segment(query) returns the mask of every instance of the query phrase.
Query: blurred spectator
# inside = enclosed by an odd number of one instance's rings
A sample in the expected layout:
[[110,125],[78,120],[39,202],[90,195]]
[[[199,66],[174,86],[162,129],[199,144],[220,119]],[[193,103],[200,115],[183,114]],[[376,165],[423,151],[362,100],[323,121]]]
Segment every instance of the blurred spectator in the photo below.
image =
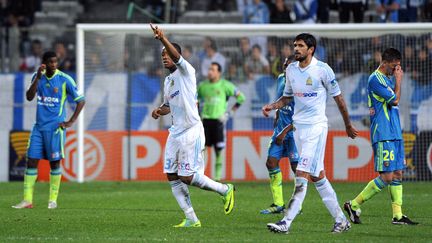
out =
[[332,68],[334,72],[338,74],[339,73],[343,73],[345,69],[344,64],[345,66],[344,57],[344,53],[342,50],[338,50],[334,56],[332,54],[332,58],[329,60],[329,64]]
[[350,16],[352,12],[352,14],[354,19],[354,23],[362,23],[364,19],[365,5],[365,0],[340,0],[339,7],[339,19],[340,23],[349,23],[350,21]]
[[54,46],[54,49],[57,55],[59,62],[59,69],[63,71],[74,71],[75,69],[75,60],[72,58],[68,56],[68,52],[63,42],[56,42]]
[[231,0],[211,0],[213,1],[208,1],[207,10],[208,11],[234,11],[237,9],[236,4],[237,3]]
[[33,72],[37,70],[37,69],[41,64],[41,59],[43,54],[43,50],[42,43],[40,40],[36,39],[31,42],[31,54],[28,56],[24,57],[24,59],[20,67],[21,72],[22,71],[29,72]]
[[201,63],[201,74],[203,77],[207,77],[208,70],[211,65],[212,62],[216,62],[220,64],[222,68],[222,73],[226,71],[226,60],[224,56],[221,53],[217,52],[217,48],[216,44],[214,40],[208,37],[205,41],[204,47],[205,55]]
[[245,62],[244,67],[245,73],[249,81],[250,80],[254,80],[254,79],[256,75],[269,74],[270,72],[270,68],[268,60],[264,56],[261,51],[261,47],[258,45],[254,45],[252,48],[252,54]]
[[6,48],[7,46],[7,52],[9,59],[8,58],[9,64],[9,66],[7,71],[14,72],[18,70],[20,65],[20,45],[21,37],[20,39],[21,34],[19,28],[19,20],[17,15],[13,14],[9,14],[6,25],[7,25],[7,38],[6,36],[7,43]]
[[269,23],[270,21],[269,14],[269,10],[266,4],[260,0],[253,0],[252,3],[249,3],[245,5],[244,10],[243,22],[245,23],[252,24],[262,24]]
[[283,23],[293,23],[293,22],[290,15],[291,14],[290,10],[285,4],[284,0],[275,0],[275,3],[271,5],[270,12],[270,23],[280,24]]
[[432,83],[432,78],[430,75],[430,69],[432,66],[431,58],[428,55],[426,48],[423,48],[419,51],[417,60],[415,64],[415,70],[418,72],[412,78],[416,80],[418,84],[424,86],[428,85]]
[[232,62],[228,65],[228,69],[226,73],[226,78],[234,83],[239,83],[245,81],[244,73],[241,67],[240,69],[239,67],[236,63]]
[[426,45],[427,51],[429,58],[431,58],[432,60],[432,34],[426,41]]
[[[199,58],[195,55],[194,55],[192,46],[186,44],[182,50],[182,55],[195,69],[196,70],[200,70],[200,62]],[[200,74],[198,73],[200,72],[196,72],[196,75]]]
[[416,60],[415,59],[414,50],[413,46],[409,45],[406,45],[404,49],[404,56],[403,54],[402,64],[401,64],[404,71],[404,72],[409,73],[412,75],[413,72],[415,72],[415,64]]
[[269,61],[270,65],[270,69],[271,69],[270,73],[275,77],[276,77],[280,74],[282,70],[281,57],[279,54],[279,49],[276,44],[275,40],[271,41],[271,39],[268,43],[268,51],[267,60]]
[[421,15],[422,13],[422,20],[426,22],[432,22],[432,0],[425,0],[424,5],[422,8]]
[[242,37],[240,40],[240,57],[243,61],[251,55],[251,53],[250,40],[246,37]]
[[398,17],[399,22],[417,22],[417,15],[418,9],[422,4],[422,0],[400,0],[400,7],[398,11]]
[[297,23],[310,24],[315,23],[317,18],[317,12],[318,4],[317,0],[296,0],[296,1],[294,5],[294,10],[296,17],[296,21]]
[[379,17],[379,22],[383,23],[387,22],[391,22],[396,23],[399,21],[398,15],[398,11],[400,6],[400,0],[376,0],[375,5],[376,3],[376,11]]
[[377,49],[373,51],[373,55],[366,63],[364,72],[368,74],[372,73],[373,71],[377,69],[381,62],[382,55],[380,50]]
[[329,17],[331,1],[329,0],[318,0],[317,20],[317,22],[322,23],[329,23]]

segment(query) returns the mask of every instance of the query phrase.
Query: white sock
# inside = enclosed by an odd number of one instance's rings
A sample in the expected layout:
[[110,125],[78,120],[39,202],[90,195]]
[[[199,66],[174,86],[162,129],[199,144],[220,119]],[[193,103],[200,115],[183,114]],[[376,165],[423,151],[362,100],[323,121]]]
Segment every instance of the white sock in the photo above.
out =
[[192,222],[197,222],[198,220],[191,203],[188,187],[185,183],[178,179],[179,180],[169,181],[169,182],[171,186],[172,192],[178,203],[180,207],[183,211],[187,219],[194,221]]
[[338,202],[336,193],[335,192],[327,178],[324,178],[319,181],[315,182],[315,186],[328,210],[337,223],[342,222],[347,219],[346,218],[341,209]]
[[308,181],[306,178],[300,177],[296,177],[295,179],[296,185],[295,183],[296,187],[290,200],[286,211],[283,220],[287,221],[288,227],[289,227],[294,219],[298,214],[301,208],[303,201],[304,201],[307,190],[307,185]]
[[206,175],[202,174],[195,173],[191,182],[191,185],[196,186],[202,189],[216,192],[220,194],[220,195],[224,195],[227,191],[228,190],[228,186],[224,184],[215,181],[207,177]]

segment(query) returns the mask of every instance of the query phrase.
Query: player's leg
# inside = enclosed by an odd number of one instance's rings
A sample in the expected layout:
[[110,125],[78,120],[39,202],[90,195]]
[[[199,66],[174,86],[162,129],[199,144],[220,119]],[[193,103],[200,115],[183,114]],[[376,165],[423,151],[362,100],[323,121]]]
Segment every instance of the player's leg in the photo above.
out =
[[48,208],[53,209],[57,208],[57,200],[60,187],[61,179],[61,170],[60,163],[64,156],[64,147],[66,132],[63,128],[59,128],[55,131],[43,132],[43,133],[47,150],[46,153],[48,154],[50,163],[50,186]]
[[[284,150],[283,155],[284,157],[288,157],[290,162],[290,166],[291,170],[294,174],[295,175],[298,163],[300,158],[295,141],[293,136],[289,136],[286,140],[286,144],[284,144]],[[294,177],[294,186],[293,191],[295,191],[296,183],[296,177]],[[299,212],[301,215],[302,209],[302,205]]]
[[213,129],[215,133],[215,143],[214,145],[216,157],[215,162],[215,178],[213,178],[217,181],[220,181],[222,176],[222,166],[223,168],[222,161],[222,152],[225,147],[225,130],[224,123],[220,122],[221,121],[216,120],[215,125],[216,123],[216,130],[214,127]]
[[280,233],[288,233],[290,227],[293,221],[300,211],[303,202],[306,195],[307,190],[310,167],[310,161],[311,155],[315,152],[311,148],[312,143],[310,143],[307,139],[309,135],[312,135],[309,128],[304,128],[298,127],[294,133],[294,137],[296,144],[300,145],[298,149],[299,149],[300,153],[300,161],[297,167],[296,174],[296,181],[295,183],[296,187],[294,191],[288,204],[287,210],[285,210],[284,218],[280,221],[275,223],[271,223],[267,224],[268,229],[273,232]]
[[[349,222],[346,218],[338,202],[337,195],[328,179],[326,178],[324,168],[324,159],[328,127],[315,127],[312,129],[313,133],[319,134],[313,142],[314,145],[311,150],[316,152],[310,157],[311,161],[309,169],[306,167],[310,173],[311,179],[314,183],[317,190],[323,202],[335,221],[332,231],[334,233],[340,233],[349,230],[351,226]],[[301,165],[296,170],[303,169]]]
[[197,126],[191,129],[179,138],[181,145],[179,149],[178,175],[181,181],[186,184],[195,186],[205,190],[216,192],[222,196],[224,202],[225,214],[229,214],[232,210],[234,206],[234,186],[231,184],[223,184],[211,179],[204,174],[204,164],[202,152],[203,152],[205,139],[203,130],[201,126]]
[[394,167],[395,171],[393,173],[393,178],[388,188],[391,196],[393,216],[392,221],[393,224],[414,225],[418,224],[417,222],[413,222],[406,216],[402,214],[403,190],[402,182],[403,174],[403,170],[405,167],[405,159],[403,141],[393,141],[394,149],[394,153],[395,160]]
[[272,156],[277,156],[277,147],[282,147],[275,144],[270,144],[266,165],[267,169],[269,173],[271,194],[272,192],[273,203],[267,208],[260,211],[261,214],[269,214],[282,213],[285,208],[284,204],[283,193],[283,188],[282,173],[279,167],[279,159]]
[[165,149],[164,162],[164,172],[167,176],[168,181],[171,187],[172,193],[176,200],[179,206],[183,211],[185,215],[185,219],[179,224],[173,227],[200,227],[201,224],[196,215],[192,206],[189,191],[187,185],[181,181],[177,174],[178,168],[178,155],[179,145],[175,138],[169,135],[167,141]]
[[39,159],[44,158],[44,149],[42,133],[35,127],[33,127],[32,131],[29,138],[27,151],[26,170],[24,176],[24,193],[23,191],[24,196],[23,201],[16,205],[11,207],[19,209],[22,208],[32,208],[34,187],[35,183],[37,179],[38,171],[38,165]]
[[360,211],[361,205],[373,197],[377,194],[388,185],[392,181],[393,177],[393,172],[390,167],[390,153],[388,150],[386,142],[378,142],[373,145],[375,170],[381,174],[369,182],[366,186],[354,199],[349,201],[344,204],[344,208],[348,215],[351,221],[356,224],[361,224],[360,216],[361,210]]

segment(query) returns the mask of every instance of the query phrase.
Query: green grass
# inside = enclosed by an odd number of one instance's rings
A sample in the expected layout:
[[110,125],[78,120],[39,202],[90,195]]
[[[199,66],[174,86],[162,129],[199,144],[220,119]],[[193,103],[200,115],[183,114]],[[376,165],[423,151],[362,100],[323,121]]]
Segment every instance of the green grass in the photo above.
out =
[[[35,190],[34,209],[15,210],[10,205],[20,202],[22,193],[22,183],[0,183],[0,242],[26,242],[33,240],[44,242],[55,240],[82,241],[100,242],[105,241],[171,241],[194,242],[200,241],[239,242],[309,241],[322,242],[423,242],[432,241],[432,203],[431,183],[404,183],[404,213],[422,223],[417,226],[396,226],[391,224],[391,206],[388,192],[384,191],[363,206],[362,225],[354,225],[349,232],[342,234],[329,234],[334,222],[319,197],[313,185],[309,183],[309,190],[303,208],[304,213],[296,218],[289,235],[269,233],[265,224],[279,220],[281,215],[259,215],[259,210],[271,203],[268,183],[236,183],[236,206],[231,216],[224,216],[221,198],[214,193],[191,188],[192,201],[196,212],[202,223],[202,228],[186,229],[171,228],[173,224],[179,223],[182,219],[183,215],[171,193],[168,183],[144,182],[93,182],[84,184],[62,183],[59,199],[59,208],[55,210],[47,210],[48,183],[37,183]],[[334,183],[334,187],[338,195],[340,203],[355,196],[366,183]],[[291,193],[292,182],[287,182],[284,189],[286,202]]]

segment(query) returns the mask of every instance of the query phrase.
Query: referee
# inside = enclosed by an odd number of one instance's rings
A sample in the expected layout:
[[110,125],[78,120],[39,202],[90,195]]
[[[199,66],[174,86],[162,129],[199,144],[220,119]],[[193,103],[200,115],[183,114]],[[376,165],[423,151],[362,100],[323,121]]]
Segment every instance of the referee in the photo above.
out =
[[[227,80],[221,78],[222,69],[220,64],[216,62],[212,62],[208,71],[208,79],[201,82],[198,87],[198,99],[202,106],[202,110],[201,115],[205,132],[206,143],[204,144],[208,147],[213,146],[216,154],[215,173],[215,180],[220,180],[222,175],[222,161],[221,152],[225,146],[224,130],[226,122],[229,118],[241,105],[245,100],[244,94],[240,92],[234,84]],[[227,102],[230,96],[236,97],[236,102],[228,112],[227,110]]]

